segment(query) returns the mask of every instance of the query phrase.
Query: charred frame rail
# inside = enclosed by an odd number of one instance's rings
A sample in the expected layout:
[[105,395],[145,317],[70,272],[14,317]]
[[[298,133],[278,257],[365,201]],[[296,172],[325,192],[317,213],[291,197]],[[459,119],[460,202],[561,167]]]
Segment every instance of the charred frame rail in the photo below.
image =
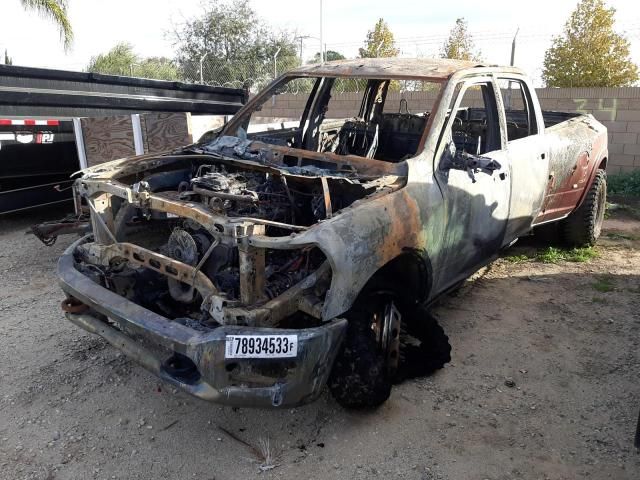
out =
[[[137,265],[145,267],[196,288],[204,299],[202,309],[208,310],[214,320],[227,325],[239,324],[258,326],[275,326],[283,319],[299,311],[321,319],[323,303],[313,292],[315,285],[329,278],[331,271],[329,264],[326,260],[318,269],[277,297],[265,302],[264,294],[266,277],[265,268],[265,248],[288,249],[299,249],[306,245],[287,245],[285,241],[291,237],[265,237],[265,224],[294,231],[303,230],[307,228],[255,218],[235,218],[231,219],[213,214],[199,204],[175,199],[161,194],[155,194],[138,187],[130,188],[115,180],[82,179],[79,183],[80,193],[87,198],[90,204],[98,198],[104,205],[100,208],[94,208],[94,231],[98,244],[82,245],[87,257],[102,265],[108,265],[110,260],[119,257]],[[173,214],[197,222],[206,229],[216,238],[225,238],[239,248],[240,301],[231,300],[217,290],[208,277],[194,267],[133,244],[116,242],[112,226],[113,221],[110,208],[111,196],[119,197],[140,208]]]

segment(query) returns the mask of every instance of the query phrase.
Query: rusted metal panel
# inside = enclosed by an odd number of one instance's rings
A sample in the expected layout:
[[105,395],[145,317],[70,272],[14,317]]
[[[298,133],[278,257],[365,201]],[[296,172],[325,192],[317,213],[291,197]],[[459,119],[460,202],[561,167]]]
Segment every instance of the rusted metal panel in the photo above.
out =
[[558,124],[546,130],[544,140],[549,150],[550,162],[549,183],[544,202],[544,206],[534,223],[537,224],[564,217],[572,212],[581,202],[588,187],[591,183],[601,162],[607,155],[607,132],[605,127],[598,122],[590,115],[584,115]]
[[265,280],[265,250],[257,248],[247,244],[242,243],[238,246],[239,258],[240,284],[241,300],[242,304],[249,306],[258,302],[264,298]]

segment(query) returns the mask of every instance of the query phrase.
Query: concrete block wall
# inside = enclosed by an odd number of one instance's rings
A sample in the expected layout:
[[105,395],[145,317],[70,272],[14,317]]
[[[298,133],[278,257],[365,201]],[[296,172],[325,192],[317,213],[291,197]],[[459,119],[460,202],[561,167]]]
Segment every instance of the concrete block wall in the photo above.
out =
[[[624,88],[569,88],[565,89],[543,88],[537,91],[543,110],[590,113],[608,128],[609,144],[609,157],[607,171],[612,174],[640,169],[640,87],[628,87]],[[285,120],[298,119],[305,107],[306,95],[284,94],[266,102],[262,109],[257,115],[267,121],[271,119]],[[398,112],[401,97],[407,98],[410,112],[431,111],[436,97],[436,92],[391,92],[387,97],[385,112]],[[342,118],[357,115],[363,93],[344,93],[333,96],[327,118]]]

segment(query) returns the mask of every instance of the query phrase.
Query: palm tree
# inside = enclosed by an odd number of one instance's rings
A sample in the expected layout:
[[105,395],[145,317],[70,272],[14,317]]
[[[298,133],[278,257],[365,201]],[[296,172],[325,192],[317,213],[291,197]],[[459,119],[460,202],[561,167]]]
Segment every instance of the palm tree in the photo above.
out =
[[67,15],[67,0],[20,0],[25,9],[35,11],[44,17],[53,21],[57,26],[59,30],[61,39],[63,42],[65,50],[69,49],[73,40],[73,31]]

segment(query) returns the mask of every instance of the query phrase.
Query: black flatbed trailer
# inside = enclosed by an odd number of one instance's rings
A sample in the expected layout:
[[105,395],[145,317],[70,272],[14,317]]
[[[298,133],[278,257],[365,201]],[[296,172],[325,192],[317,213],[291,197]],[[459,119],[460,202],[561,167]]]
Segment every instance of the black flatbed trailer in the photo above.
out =
[[249,98],[246,90],[176,82],[28,67],[0,65],[0,214],[42,205],[72,201],[70,175],[82,168],[76,147],[73,118],[153,112],[189,112],[193,114],[233,115]]
[[71,200],[71,174],[79,169],[78,155],[76,149],[72,122],[63,120],[6,119],[0,118],[0,214],[12,212],[36,206],[67,202]]

